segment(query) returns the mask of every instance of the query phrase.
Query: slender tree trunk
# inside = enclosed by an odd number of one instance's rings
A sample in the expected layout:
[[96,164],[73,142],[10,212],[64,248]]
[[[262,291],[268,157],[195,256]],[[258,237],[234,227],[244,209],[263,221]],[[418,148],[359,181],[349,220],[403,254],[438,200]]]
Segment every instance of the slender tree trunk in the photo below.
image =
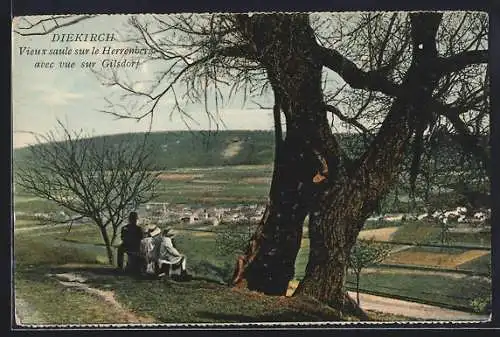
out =
[[360,286],[360,272],[362,271],[358,270],[360,271],[356,271],[356,290],[357,304],[359,307],[360,303],[360,299],[359,295],[360,291],[359,284]]
[[111,240],[110,240],[105,226],[99,226],[100,231],[105,244],[108,260],[108,261],[110,265],[114,265],[114,257]]

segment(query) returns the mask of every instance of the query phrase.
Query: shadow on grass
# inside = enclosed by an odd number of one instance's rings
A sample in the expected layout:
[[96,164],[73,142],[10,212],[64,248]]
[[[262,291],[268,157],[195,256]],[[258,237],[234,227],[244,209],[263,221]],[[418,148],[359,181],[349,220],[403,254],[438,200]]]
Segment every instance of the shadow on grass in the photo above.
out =
[[[106,245],[105,243],[97,242],[89,242],[81,241],[81,239],[77,239],[64,237],[56,240],[67,242],[82,246],[87,246],[92,247],[90,246],[99,247],[106,247]],[[114,244],[113,243],[112,248],[116,249],[121,245],[117,244]]]
[[247,315],[232,313],[220,313],[205,311],[201,311],[197,312],[197,316],[205,318],[209,320],[220,322],[230,322],[232,323],[247,322],[316,322],[325,321],[325,317],[317,314],[305,312],[301,312],[290,310],[286,310],[281,312],[273,312],[268,314],[258,315]]
[[103,265],[85,265],[79,266],[71,265],[63,266],[54,266],[49,269],[51,273],[55,274],[60,273],[72,273],[88,277],[90,281],[107,280],[113,279],[118,280],[123,280],[125,279],[137,281],[155,281],[153,280],[172,282],[187,284],[194,281],[194,282],[199,281],[220,285],[226,285],[225,283],[217,279],[201,275],[192,275],[191,281],[179,281],[174,278],[166,277],[161,278],[154,275],[148,275],[131,273],[117,270],[115,267]]
[[113,267],[104,265],[85,265],[81,266],[67,265],[62,265],[58,266],[54,266],[50,268],[52,273],[77,273],[86,275],[87,274],[102,276],[121,276],[125,275],[124,273],[117,271],[117,269]]
[[218,266],[214,264],[207,261],[201,261],[193,264],[191,269],[197,278],[215,281],[215,282],[222,283],[226,284],[228,281],[233,271],[233,265],[227,263],[222,266]]

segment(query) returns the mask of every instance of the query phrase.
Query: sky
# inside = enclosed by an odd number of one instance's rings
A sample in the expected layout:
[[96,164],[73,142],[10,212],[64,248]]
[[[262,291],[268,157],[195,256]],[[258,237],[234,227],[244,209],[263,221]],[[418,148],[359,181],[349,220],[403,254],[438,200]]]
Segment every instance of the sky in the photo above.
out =
[[[48,34],[27,36],[12,33],[12,71],[13,147],[19,148],[36,142],[34,134],[43,134],[55,130],[59,119],[69,130],[82,131],[89,135],[97,135],[148,131],[151,124],[151,131],[224,129],[233,130],[273,130],[272,105],[272,97],[266,94],[256,98],[264,109],[251,102],[244,103],[244,95],[239,91],[219,109],[219,115],[224,124],[219,124],[218,128],[207,117],[203,103],[193,103],[185,106],[185,111],[192,119],[187,126],[179,113],[170,113],[175,102],[172,94],[164,96],[156,108],[151,122],[147,117],[138,122],[131,119],[118,119],[101,111],[108,108],[110,98],[117,108],[121,104],[131,107],[121,96],[125,91],[116,87],[104,86],[96,74],[109,73],[101,69],[102,61],[111,57],[100,55],[32,55],[27,51],[62,49],[102,48],[107,45],[113,48],[134,47],[133,42],[114,41],[110,42],[62,42],[54,41],[54,33],[61,34],[110,34],[114,33],[117,37],[131,27],[129,21],[132,15],[100,15],[59,29]],[[119,79],[129,78],[136,82],[132,88],[137,89],[146,88],[158,72],[167,69],[165,63],[147,63],[120,72]],[[16,17],[13,22],[14,29],[27,25],[27,21],[36,22],[41,17]],[[344,83],[340,76],[328,70],[329,84],[334,88]],[[74,69],[59,68],[58,61],[73,61],[77,64]],[[35,63],[56,61],[53,69],[35,68]],[[82,61],[96,62],[95,72],[80,67]],[[334,126],[336,132],[352,132],[336,119]],[[176,94],[182,96],[182,88]],[[132,61],[137,57],[127,57]],[[51,23],[47,23],[46,27],[50,28]],[[213,110],[213,106],[209,104],[209,109]],[[142,16],[147,20],[149,16]]]
[[[147,131],[151,121],[147,118],[139,122],[129,119],[118,119],[101,111],[107,107],[106,98],[115,97],[118,93],[116,89],[110,89],[103,86],[94,72],[80,67],[82,61],[95,61],[98,68],[105,56],[99,55],[72,55],[68,56],[58,55],[26,55],[27,48],[35,49],[47,49],[46,54],[50,49],[69,48],[89,48],[109,45],[116,47],[131,46],[127,43],[113,42],[53,42],[53,34],[30,36],[22,36],[13,32],[12,100],[13,114],[13,147],[18,148],[35,142],[35,133],[45,134],[56,129],[58,119],[70,130],[82,130],[86,133],[95,135]],[[268,109],[259,109],[256,105],[249,103],[243,105],[243,97],[240,93],[219,110],[225,125],[222,129],[272,130],[273,126],[272,112]],[[124,15],[102,15],[97,17],[79,22],[73,25],[61,28],[53,33],[115,33],[121,31],[130,16]],[[156,110],[152,125],[152,131],[183,130],[189,129],[178,114],[169,115],[174,100],[166,96]],[[214,128],[214,124],[210,125],[202,104],[190,104],[185,110],[197,121],[188,123],[191,130]],[[140,81],[151,79],[154,70],[147,66],[140,66],[136,69],[128,69],[129,74]],[[56,61],[55,69],[35,69],[35,62],[51,62]],[[75,61],[75,69],[60,69],[57,62],[64,61]],[[13,26],[26,25],[22,17],[14,18]],[[38,19],[34,17],[25,17],[33,22]]]

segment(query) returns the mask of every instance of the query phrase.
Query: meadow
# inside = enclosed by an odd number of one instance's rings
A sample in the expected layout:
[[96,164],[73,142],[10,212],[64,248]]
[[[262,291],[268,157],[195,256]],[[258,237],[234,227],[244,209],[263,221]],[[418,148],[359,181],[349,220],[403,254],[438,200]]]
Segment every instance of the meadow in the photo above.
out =
[[[106,263],[104,247],[100,244],[93,227],[84,225],[68,234],[62,229],[47,233],[41,227],[29,232],[15,235],[15,271],[14,276],[16,296],[29,304],[30,315],[24,314],[23,324],[79,324],[102,323],[192,323],[196,322],[215,323],[241,322],[308,321],[324,321],[355,320],[349,317],[340,317],[337,312],[314,301],[297,298],[269,297],[241,289],[232,289],[224,283],[232,271],[234,256],[218,256],[214,254],[215,248],[214,236],[202,236],[191,233],[180,233],[176,238],[178,248],[188,254],[189,270],[194,276],[192,281],[185,283],[162,279],[136,278],[118,273]],[[76,275],[84,279],[84,283],[64,282],[64,275]],[[402,319],[401,317],[371,313],[373,320],[385,319],[389,320]],[[56,307],[53,301],[54,297],[58,299]]]
[[[65,227],[48,230],[41,226],[26,232],[20,232],[15,235],[16,289],[27,300],[44,309],[43,301],[55,292],[54,287],[60,289],[64,288],[53,278],[46,275],[58,273],[77,273],[90,279],[86,282],[93,287],[112,291],[120,302],[124,303],[136,314],[167,322],[178,322],[179,316],[167,316],[163,302],[188,300],[198,304],[185,309],[189,314],[183,318],[191,322],[207,321],[212,322],[231,322],[229,299],[227,283],[231,277],[238,251],[220,254],[218,236],[226,231],[237,233],[245,232],[246,228],[222,225],[210,230],[193,227],[185,229],[180,225],[176,226],[175,242],[179,250],[187,254],[189,271],[196,277],[191,285],[179,284],[173,281],[135,280],[127,276],[117,275],[111,267],[107,265],[104,246],[97,230],[91,224],[74,226],[69,233]],[[360,289],[364,292],[468,311],[474,310],[471,303],[476,297],[487,296],[491,291],[491,283],[487,278],[475,276],[474,272],[484,272],[489,262],[489,254],[457,258],[467,252],[451,249],[434,249],[415,247],[390,255],[384,263],[418,264],[436,267],[435,271],[373,267],[363,270]],[[260,321],[262,312],[270,311],[267,305],[273,307],[278,304],[269,299],[260,304],[261,298],[252,293],[243,293],[231,298],[231,305],[237,306],[241,296],[249,296],[257,301],[246,309],[238,308],[239,312],[247,311],[247,321]],[[303,240],[296,263],[296,280],[302,279],[307,261],[309,245],[307,235]],[[289,315],[292,320],[325,319],[324,313],[307,311],[300,314],[297,307],[279,315]],[[450,268],[450,262],[456,267],[473,272],[469,274],[456,274],[439,272],[439,268]],[[222,313],[220,317],[206,317],[199,314],[203,308]],[[211,289],[207,298],[211,305],[196,299],[201,295],[196,292]],[[347,282],[348,289],[354,289],[353,275],[349,275]],[[65,323],[70,317],[60,317],[51,309],[49,317],[58,317]],[[80,290],[79,295],[85,304],[89,301]],[[90,321],[95,316],[87,314]],[[191,294],[192,287],[197,290]]]
[[[221,237],[221,233],[248,233],[248,228],[221,225],[211,228],[174,224],[178,233],[175,239],[177,247],[188,255],[188,267],[195,277],[192,282],[182,283],[166,280],[135,279],[116,273],[112,266],[107,265],[105,249],[99,232],[90,224],[75,224],[69,232],[67,226],[47,226],[32,214],[59,212],[60,208],[56,204],[34,197],[18,188],[14,197],[16,217],[14,238],[15,284],[16,293],[38,313],[30,319],[35,323],[45,323],[199,322],[312,321],[348,319],[321,305],[293,298],[271,298],[252,292],[232,289],[226,285],[232,275],[237,251],[221,251],[220,247],[230,235]],[[487,248],[491,246],[491,233],[449,233],[445,243],[441,242],[441,227],[437,222],[415,221],[367,221],[360,237],[392,242],[393,253],[379,266],[372,266],[362,272],[360,289],[364,292],[468,311],[476,310],[472,304],[475,299],[490,296],[492,283],[485,275],[490,269],[490,252],[486,250],[456,249],[452,245],[473,245]],[[159,179],[156,201],[197,207],[210,206],[229,207],[242,204],[264,204],[267,199],[272,171],[272,132],[253,135],[242,133],[229,133],[217,141],[209,156],[195,152],[196,156],[188,149],[193,143],[186,133],[165,136],[155,135],[157,144],[169,145],[160,148],[183,147],[171,156],[168,169],[162,163],[158,163]],[[88,287],[101,291],[93,294],[64,284],[54,274],[69,274],[84,275]],[[302,278],[306,267],[309,245],[306,225],[301,248],[296,263],[295,281]],[[384,212],[407,211],[409,198],[399,191],[399,202],[384,204]],[[371,318],[382,320],[408,320],[412,318],[370,312]],[[227,150],[231,143],[241,143],[240,152],[228,155]],[[112,293],[112,300],[121,305],[103,305],[101,297]],[[346,287],[353,289],[353,276],[349,275]],[[52,298],[61,294],[57,306],[52,305]],[[418,246],[426,244],[444,245],[440,247]],[[387,200],[395,200],[392,191]]]

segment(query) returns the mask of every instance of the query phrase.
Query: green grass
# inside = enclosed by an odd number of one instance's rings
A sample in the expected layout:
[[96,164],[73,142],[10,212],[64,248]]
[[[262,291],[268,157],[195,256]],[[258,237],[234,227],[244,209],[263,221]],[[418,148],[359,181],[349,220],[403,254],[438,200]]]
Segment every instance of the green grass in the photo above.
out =
[[[15,286],[16,293],[21,294],[23,301],[27,302],[36,312],[36,317],[25,317],[23,323],[26,324],[87,324],[110,323],[125,323],[127,322],[118,310],[111,306],[107,305],[103,305],[102,299],[87,294],[81,291],[74,289],[69,289],[60,284],[54,279],[43,277],[37,272],[32,272],[24,271],[16,275]],[[56,306],[54,300],[57,299]]]
[[[174,241],[179,250],[187,254],[190,269],[194,273],[202,277],[222,282],[227,282],[231,276],[236,258],[236,254],[224,255],[216,255],[216,247],[215,234],[212,236],[201,236],[196,232],[185,231],[177,229],[177,234]],[[49,240],[45,241],[50,252],[54,252],[55,255],[66,260],[66,254],[59,254],[58,250],[67,247],[71,254],[78,252],[89,252],[92,254],[97,254],[101,260],[105,258],[106,254],[102,238],[100,233],[93,225],[83,225],[68,233],[60,229],[53,232]],[[115,247],[119,245],[120,239],[118,238],[115,243]],[[31,237],[34,242],[38,242],[37,238]],[[48,260],[55,260],[51,256]],[[76,258],[78,261],[81,257]]]
[[392,236],[391,241],[400,242],[428,243],[433,243],[437,241],[439,237],[441,230],[438,225],[428,223],[424,221],[412,221],[410,222],[402,223],[399,228]]
[[14,199],[14,210],[20,212],[31,212],[33,213],[38,212],[45,213],[56,212],[61,210],[60,206],[53,202],[37,198],[19,197],[15,196]]
[[429,254],[440,254],[444,253],[448,255],[456,255],[461,254],[469,250],[467,249],[458,248],[438,247],[426,247],[416,246],[403,251],[420,253]]
[[363,227],[363,230],[377,229],[389,227],[399,226],[402,223],[398,222],[389,221],[379,220],[369,220],[371,221],[366,221]]
[[480,232],[478,233],[448,233],[448,243],[452,245],[475,245],[487,247],[491,247],[491,232]]
[[[441,244],[441,234],[442,230],[439,224],[425,221],[409,221],[401,223],[400,227],[393,235],[391,241],[400,242],[409,242],[425,244]],[[448,232],[445,237],[446,239],[444,243],[446,245],[471,245],[488,247],[491,246],[491,232],[467,233]]]
[[[233,290],[213,279],[217,274],[204,273],[200,270],[192,282],[182,283],[166,280],[135,279],[125,275],[118,275],[105,265],[97,253],[75,244],[70,247],[54,238],[49,239],[38,236],[26,236],[16,235],[15,240],[16,255],[15,264],[15,281],[16,293],[42,316],[42,322],[38,321],[33,323],[67,324],[90,323],[117,323],[126,319],[116,309],[96,297],[80,291],[66,288],[57,282],[49,273],[75,272],[88,278],[86,284],[95,288],[113,291],[116,298],[124,307],[140,316],[151,316],[156,322],[248,322],[271,321],[314,321],[339,320],[338,313],[330,308],[305,300],[266,296],[244,290]],[[197,239],[188,254],[193,267],[197,264],[195,256],[205,254],[212,248],[209,243]],[[179,248],[191,243],[189,238],[179,235],[177,239]],[[54,305],[54,298],[57,298],[58,305]]]
[[[70,232],[64,231],[60,231],[59,234],[54,235],[55,238],[65,240],[71,242],[76,242],[94,244],[99,244],[103,243],[102,236],[97,226],[92,224],[83,224],[74,226],[73,227]],[[118,234],[115,244],[119,243],[119,231]],[[111,238],[112,231],[108,229],[108,234]]]
[[[240,165],[238,166],[230,166],[199,168],[182,168],[161,171],[164,175],[175,174],[191,175],[195,177],[181,180],[169,179],[160,179],[157,189],[157,196],[154,201],[161,202],[225,206],[240,204],[261,203],[265,202],[269,192],[269,180],[272,174],[272,165]],[[37,198],[25,193],[14,195],[15,211],[33,213],[38,212],[51,213],[63,210],[53,202]]]
[[[109,273],[109,268],[105,267],[106,256],[100,232],[94,227],[89,225],[74,226],[69,234],[65,228],[52,229],[38,228],[15,235],[16,289],[30,302],[60,322],[69,322],[72,318],[64,313],[59,314],[46,307],[63,287],[45,274],[57,270],[67,270],[66,264],[84,264],[92,266],[74,270],[88,275],[91,285],[100,288],[113,290],[117,298],[127,307],[142,315],[150,315],[161,322],[209,322],[322,320],[331,319],[335,314],[328,310],[318,309],[318,305],[308,305],[297,302],[286,302],[247,292],[234,292],[219,283],[228,281],[234,268],[235,254],[217,255],[216,236],[201,236],[192,232],[179,230],[175,240],[179,250],[188,255],[188,268],[198,278],[189,283],[177,283],[169,281],[137,280]],[[167,173],[200,175],[188,181],[161,180],[158,201],[177,203],[214,205],[218,206],[251,203],[261,203],[265,201],[269,190],[268,180],[272,173],[271,165],[255,166],[231,166],[200,168],[182,168],[165,171]],[[363,275],[362,287],[389,294],[441,301],[450,301],[457,305],[468,306],[472,296],[482,296],[491,292],[487,286],[474,278],[468,283],[479,291],[469,291],[466,280],[430,275],[376,273]],[[423,222],[403,222],[391,240],[424,243],[438,243],[440,231],[439,225]],[[16,211],[35,212],[53,212],[61,210],[52,203],[32,197],[25,193],[15,197]],[[489,233],[471,234],[449,233],[450,244],[482,244],[490,239]],[[103,314],[89,310],[71,309],[71,301],[64,297],[67,302],[64,310],[75,313],[83,322],[101,322],[110,312]],[[300,249],[296,264],[296,279],[303,277],[308,257],[308,245]],[[96,298],[83,293],[71,290],[69,294],[75,293],[75,306],[94,308]],[[487,257],[481,257],[458,266],[465,269],[484,270],[487,266]],[[369,222],[364,229],[370,229],[394,226],[393,222]],[[36,226],[36,221],[18,218],[15,224],[19,227]],[[424,291],[439,288],[435,297]],[[225,229],[221,224],[216,230]],[[452,300],[453,296],[458,296],[459,300]]]
[[[67,290],[46,274],[65,272],[74,272],[88,278],[87,284],[95,288],[113,291],[116,298],[123,306],[137,315],[150,317],[158,322],[246,322],[279,321],[314,321],[339,320],[337,313],[316,303],[293,299],[270,297],[243,290],[233,290],[220,283],[228,280],[233,270],[235,259],[234,254],[219,256],[215,254],[216,249],[215,236],[179,230],[175,240],[178,249],[188,255],[188,269],[196,276],[192,282],[182,283],[166,280],[136,279],[123,275],[114,274],[106,264],[104,247],[94,245],[100,242],[99,234],[92,226],[83,226],[67,234],[60,229],[43,236],[24,233],[15,235],[16,289],[22,297],[39,311],[44,313],[43,319],[48,322],[61,324],[99,322],[109,322],[112,316],[115,322],[126,319],[108,305],[100,311],[99,299],[77,290]],[[422,284],[431,285],[440,289],[434,299],[446,298],[447,294],[464,293],[468,296],[459,303],[465,305],[474,295],[484,295],[485,291],[474,293],[465,289],[471,282],[449,278],[408,275],[391,275],[382,273],[363,275],[362,286],[378,291],[391,289],[401,296],[432,298],[431,294],[422,293]],[[307,258],[307,246],[299,252],[296,267],[303,272]],[[379,320],[404,320],[396,316],[373,313],[372,318]],[[57,307],[51,305],[51,299],[63,292],[64,305]],[[474,289],[486,289],[485,284],[475,280]],[[398,289],[401,284],[409,289]]]
[[31,312],[30,317],[24,317],[24,324],[80,324],[103,323],[126,323],[125,317],[117,310],[111,306],[103,304],[102,299],[88,294],[76,289],[66,288],[48,275],[54,267],[67,264],[87,264],[104,267],[105,257],[94,252],[81,249],[77,246],[59,242],[52,237],[23,235],[16,234],[14,239],[15,257],[14,284],[17,297],[28,303]]
[[[15,280],[16,294],[42,315],[42,319],[32,323],[63,324],[96,323],[120,323],[127,319],[123,314],[100,299],[78,290],[66,288],[47,274],[74,272],[87,278],[86,284],[94,288],[113,291],[115,298],[128,310],[141,317],[150,317],[157,322],[260,322],[291,321],[331,321],[340,319],[337,312],[312,300],[297,298],[269,297],[245,290],[234,290],[220,283],[231,275],[235,256],[214,256],[214,238],[181,231],[175,238],[178,249],[188,254],[188,266],[196,279],[185,284],[167,280],[137,279],[124,275],[115,274],[105,263],[104,250],[100,253],[89,248],[88,244],[99,239],[96,237],[81,235],[92,228],[85,228],[78,232],[71,232],[73,241],[82,240],[82,244],[61,241],[62,232],[45,236],[17,234],[15,238],[16,257],[15,262]],[[372,319],[394,321],[398,316],[375,314]],[[58,306],[53,305],[53,298],[58,298]],[[353,317],[343,317],[349,321]]]
[[260,203],[265,202],[269,189],[269,179],[272,173],[272,166],[239,166],[231,167],[218,167],[194,169],[181,169],[164,171],[163,175],[174,174],[194,175],[181,180],[169,179],[161,179],[157,190],[158,195],[155,200],[163,202],[214,205],[227,205],[255,203]]
[[485,273],[491,273],[491,254],[487,254],[487,255],[482,256],[462,264],[457,267],[458,269],[476,271],[476,272]]
[[203,280],[196,279],[188,283],[179,283],[171,281],[157,280],[137,280],[131,285],[130,279],[125,277],[111,279],[103,277],[91,281],[94,286],[110,285],[114,290],[118,300],[126,305],[137,313],[154,317],[159,321],[167,323],[218,322],[247,322],[270,321],[301,321],[308,320],[317,321],[338,319],[338,315],[333,311],[318,305],[308,307],[293,299],[270,297],[246,291],[232,290],[226,286]]
[[232,274],[236,258],[236,254],[224,255],[216,255],[217,250],[215,236],[205,237],[199,237],[187,232],[181,232],[173,239],[180,251],[184,252],[187,256],[190,269],[194,274],[207,278],[223,282],[228,282]]
[[[362,275],[360,287],[369,291],[375,291],[388,296],[392,295],[410,297],[419,300],[436,302],[453,307],[459,307],[472,311],[471,302],[474,298],[491,294],[491,282],[481,278],[466,276],[459,278],[440,274],[438,275],[426,275],[422,273],[413,273],[407,270],[396,270],[392,273],[388,273],[386,269],[381,272],[369,273]],[[295,279],[300,279],[304,277],[309,251],[309,247],[307,244],[299,250],[295,265]],[[487,266],[490,257],[487,255],[456,267],[459,269],[474,270],[484,272]],[[442,248],[426,247],[415,247],[410,249],[425,254],[431,254],[437,252],[441,252]],[[451,254],[459,254],[465,251],[460,249],[446,249],[446,253]],[[348,281],[354,282],[354,278],[352,275],[348,277]],[[408,261],[408,263],[416,264],[415,261]]]
[[101,256],[93,251],[82,249],[76,245],[55,239],[54,237],[24,235],[22,234],[16,234],[14,238],[14,250],[15,268],[22,268],[26,266],[51,265],[57,265],[71,263],[99,263]]
[[40,220],[26,219],[18,219],[16,216],[15,224],[15,228],[23,228],[40,226],[42,224]]

